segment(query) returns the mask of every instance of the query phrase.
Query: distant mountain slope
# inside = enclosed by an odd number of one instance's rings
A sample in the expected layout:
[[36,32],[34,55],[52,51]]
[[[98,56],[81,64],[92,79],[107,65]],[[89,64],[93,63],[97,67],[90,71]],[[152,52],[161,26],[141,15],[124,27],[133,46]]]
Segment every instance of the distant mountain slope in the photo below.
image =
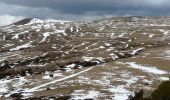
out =
[[23,19],[17,22],[13,23],[13,25],[23,25],[28,23],[33,19],[31,18],[26,18],[24,19]]

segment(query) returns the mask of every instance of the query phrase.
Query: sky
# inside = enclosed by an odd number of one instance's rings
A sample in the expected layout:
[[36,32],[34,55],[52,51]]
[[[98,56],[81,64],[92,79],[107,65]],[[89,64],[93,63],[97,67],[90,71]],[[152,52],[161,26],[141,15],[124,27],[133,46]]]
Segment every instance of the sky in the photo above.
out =
[[168,0],[0,0],[0,25],[6,25],[14,22],[27,17],[36,18],[49,19],[68,20],[91,20],[99,18],[117,16],[169,16],[170,14],[170,1]]

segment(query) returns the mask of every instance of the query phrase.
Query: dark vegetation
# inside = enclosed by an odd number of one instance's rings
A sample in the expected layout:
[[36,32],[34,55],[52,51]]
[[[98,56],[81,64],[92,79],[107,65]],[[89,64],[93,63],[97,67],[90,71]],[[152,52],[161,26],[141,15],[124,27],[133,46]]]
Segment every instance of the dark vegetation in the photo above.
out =
[[138,91],[140,92],[135,93],[135,96],[134,97],[130,96],[129,99],[130,100],[170,100],[170,81],[166,81],[161,84],[159,86],[156,90],[153,91],[150,97],[143,97],[144,92],[143,91],[143,90]]

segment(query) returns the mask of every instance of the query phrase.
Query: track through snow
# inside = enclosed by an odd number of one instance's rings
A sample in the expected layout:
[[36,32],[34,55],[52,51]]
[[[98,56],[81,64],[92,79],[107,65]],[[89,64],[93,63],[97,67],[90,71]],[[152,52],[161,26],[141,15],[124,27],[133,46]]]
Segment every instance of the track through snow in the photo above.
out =
[[43,84],[27,90],[24,92],[32,92],[36,91],[41,88],[51,84],[53,84],[57,82],[63,81],[74,77],[88,71],[94,68],[95,67],[91,67],[87,69],[86,69],[75,74],[73,74],[69,76],[56,80]]

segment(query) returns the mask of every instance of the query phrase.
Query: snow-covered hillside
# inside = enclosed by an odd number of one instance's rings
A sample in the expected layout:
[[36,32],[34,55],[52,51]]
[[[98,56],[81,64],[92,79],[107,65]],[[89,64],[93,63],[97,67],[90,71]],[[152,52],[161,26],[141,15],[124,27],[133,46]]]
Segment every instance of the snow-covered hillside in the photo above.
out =
[[76,22],[56,20],[53,19],[43,20],[36,18],[27,18],[13,24],[6,26],[0,28],[0,99],[12,99],[16,98],[49,99],[61,98],[74,100],[85,99],[96,99],[94,100],[102,99],[127,100],[129,96],[142,89],[145,91],[150,92],[153,90],[163,81],[169,80],[170,65],[169,64],[170,38],[169,34],[170,24],[170,17],[112,17],[114,18],[98,20],[87,22]]

